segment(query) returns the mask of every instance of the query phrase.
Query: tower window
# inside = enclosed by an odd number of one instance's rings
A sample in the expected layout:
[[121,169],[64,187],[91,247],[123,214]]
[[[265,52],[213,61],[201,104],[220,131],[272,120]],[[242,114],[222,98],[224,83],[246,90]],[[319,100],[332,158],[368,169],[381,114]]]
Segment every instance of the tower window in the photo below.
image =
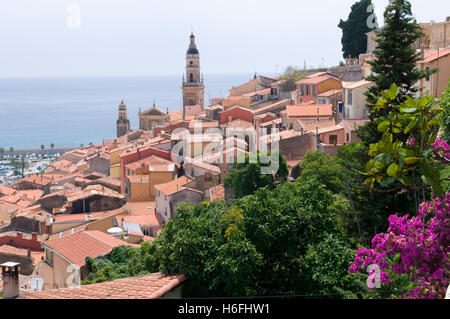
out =
[[193,65],[193,61],[190,61],[190,65]]
[[193,82],[193,75],[191,72],[190,77],[190,82]]

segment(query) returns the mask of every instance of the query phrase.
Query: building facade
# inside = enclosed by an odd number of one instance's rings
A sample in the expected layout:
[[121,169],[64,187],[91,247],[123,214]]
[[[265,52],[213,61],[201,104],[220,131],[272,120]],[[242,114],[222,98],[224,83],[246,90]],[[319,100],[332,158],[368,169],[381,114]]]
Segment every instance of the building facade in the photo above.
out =
[[183,103],[183,119],[185,118],[186,106],[192,106],[199,105],[203,110],[204,106],[204,87],[203,78],[200,72],[200,63],[199,52],[196,46],[195,41],[195,36],[191,33],[190,40],[190,44],[186,54],[186,76],[183,75],[182,87]]
[[117,137],[120,137],[127,134],[130,129],[130,123],[128,118],[127,117],[127,108],[123,100],[119,106],[118,119],[116,123],[117,129]]
[[161,126],[165,126],[170,121],[170,117],[168,113],[169,112],[165,112],[153,104],[151,108],[143,112],[139,112],[139,128],[142,130],[151,131],[155,128]]

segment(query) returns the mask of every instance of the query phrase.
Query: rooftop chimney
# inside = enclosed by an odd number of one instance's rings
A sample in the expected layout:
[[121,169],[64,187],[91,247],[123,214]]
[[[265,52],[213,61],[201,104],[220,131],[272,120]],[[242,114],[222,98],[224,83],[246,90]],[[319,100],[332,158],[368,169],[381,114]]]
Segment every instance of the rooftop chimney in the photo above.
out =
[[11,299],[15,298],[19,296],[19,278],[20,264],[15,262],[7,262],[0,265],[2,270],[3,290],[3,299]]

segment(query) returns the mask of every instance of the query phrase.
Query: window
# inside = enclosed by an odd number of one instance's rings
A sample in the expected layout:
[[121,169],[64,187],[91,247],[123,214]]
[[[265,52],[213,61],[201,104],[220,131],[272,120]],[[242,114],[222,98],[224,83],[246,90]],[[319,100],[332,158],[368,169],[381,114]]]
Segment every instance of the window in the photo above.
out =
[[303,93],[304,87],[302,83],[299,88],[299,95],[302,96],[304,95],[304,91]]
[[348,96],[347,103],[348,105],[352,105],[352,90],[348,90]]
[[346,140],[347,142],[351,139],[349,137],[349,133],[346,133]]
[[312,95],[315,96],[316,96],[316,85],[313,85],[312,88]]
[[[426,78],[426,81],[429,81],[430,79],[430,78],[428,75]],[[429,71],[430,69],[430,67],[426,67],[426,71]]]
[[329,138],[329,144],[331,144],[336,145],[337,143],[337,135],[330,135]]
[[310,94],[310,86],[308,85],[306,85],[306,95],[309,96]]
[[46,249],[45,254],[45,259],[48,264],[53,265],[53,251]]
[[191,72],[190,77],[190,82],[193,82],[193,75]]

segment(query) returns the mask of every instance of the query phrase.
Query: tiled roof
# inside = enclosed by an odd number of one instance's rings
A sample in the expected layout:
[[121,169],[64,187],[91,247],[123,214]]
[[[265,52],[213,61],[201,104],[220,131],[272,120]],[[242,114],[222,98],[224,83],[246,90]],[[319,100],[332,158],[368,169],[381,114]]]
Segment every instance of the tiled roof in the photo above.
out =
[[428,53],[423,60],[419,61],[419,63],[429,63],[434,61],[438,59],[447,56],[449,53],[450,55],[450,49],[445,49],[443,50],[435,50]]
[[315,132],[316,131],[316,127],[318,127],[318,129],[321,129],[325,127],[335,126],[336,124],[334,119],[327,121],[319,121],[309,122],[303,121],[299,119],[300,120],[297,120],[293,123],[297,123],[306,131],[311,131]]
[[322,104],[302,105],[299,104],[295,105],[287,105],[286,109],[289,117],[313,117],[318,115],[318,109],[319,111],[319,116],[332,116],[332,105],[330,104]]
[[157,213],[152,213],[154,214],[136,215],[126,215],[116,216],[117,220],[121,223],[123,222],[127,222],[136,224],[141,225],[157,225],[161,224],[162,220]]
[[338,124],[344,127],[347,127],[348,130],[353,131],[359,127],[360,126],[370,121],[367,119],[344,119]]
[[155,188],[156,189],[160,191],[166,195],[170,195],[182,190],[185,189],[184,185],[192,181],[192,179],[191,179],[186,176],[181,177],[167,183],[161,184],[156,185]]
[[16,191],[16,189],[6,186],[4,186],[0,185],[0,195],[11,195],[15,193]]
[[332,75],[325,72],[324,73],[320,73],[311,75],[303,79],[296,82],[296,84],[318,84],[324,81],[329,79],[333,79],[339,81],[340,81],[340,79]]
[[124,207],[127,212],[132,215],[146,215],[151,214],[155,212],[155,203],[154,201],[150,201],[148,202],[128,202],[125,207]]
[[342,90],[330,89],[332,90],[329,90],[325,92],[317,94],[318,97],[329,97],[337,94],[342,93]]
[[327,127],[322,128],[318,130],[319,135],[320,134],[342,130],[344,129],[344,127],[338,124],[338,125]]
[[146,184],[150,183],[150,176],[148,175],[128,175],[127,177],[130,183],[142,184]]
[[125,245],[129,246],[131,244],[99,231],[95,230],[93,231],[86,231],[75,233],[65,237],[52,239],[42,243],[43,247],[51,249],[71,262],[81,267],[81,266],[85,265],[85,261],[86,257],[94,258],[108,254],[114,247]]
[[373,83],[369,81],[362,79],[364,80],[353,82],[342,82],[342,84],[343,88],[348,89],[352,89],[357,88],[363,86],[372,84]]
[[213,201],[218,201],[224,199],[225,195],[225,193],[224,184],[220,184],[209,189],[210,193],[210,200]]
[[224,125],[227,128],[244,128],[242,129],[252,128],[254,127],[253,124],[247,121],[240,119],[236,119],[229,122]]
[[159,273],[155,273],[147,275],[120,279],[112,281],[99,283],[72,288],[63,288],[52,290],[47,290],[39,292],[26,293],[19,297],[19,299],[155,299],[161,297],[181,284],[187,278],[183,275],[179,275],[165,276]]
[[191,128],[199,127],[200,128],[215,128],[219,126],[219,125],[218,121],[191,121],[193,122],[189,122],[188,127]]

